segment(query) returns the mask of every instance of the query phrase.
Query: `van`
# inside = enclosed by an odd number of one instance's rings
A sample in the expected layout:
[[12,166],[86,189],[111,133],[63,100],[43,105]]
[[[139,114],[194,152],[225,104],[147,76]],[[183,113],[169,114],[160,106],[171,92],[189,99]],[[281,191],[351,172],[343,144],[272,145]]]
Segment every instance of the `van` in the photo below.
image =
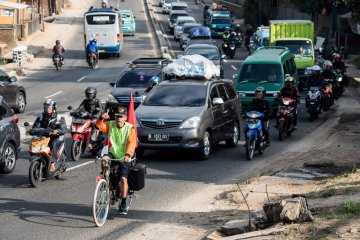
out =
[[266,90],[266,94],[265,99],[269,101],[271,110],[270,114],[276,114],[278,106],[276,99],[280,91],[284,86],[285,75],[289,74],[294,77],[296,84],[298,78],[297,71],[293,55],[292,55],[290,50],[286,47],[274,47],[267,46],[258,49],[251,55],[245,59],[238,73],[233,76],[236,81],[236,88],[242,103],[244,109],[246,109],[255,96],[254,90],[258,87],[264,87]]
[[183,2],[175,2],[171,3],[171,5],[170,12],[176,10],[183,10],[189,12],[190,12],[190,11],[188,7],[187,3]]

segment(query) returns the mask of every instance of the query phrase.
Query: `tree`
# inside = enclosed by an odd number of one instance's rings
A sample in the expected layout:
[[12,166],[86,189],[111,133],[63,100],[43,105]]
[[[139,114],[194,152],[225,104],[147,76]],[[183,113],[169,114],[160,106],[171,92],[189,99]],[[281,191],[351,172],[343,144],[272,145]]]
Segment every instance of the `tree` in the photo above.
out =
[[306,13],[312,15],[317,12],[324,6],[332,3],[332,0],[291,0],[291,3],[301,12]]
[[352,15],[353,19],[357,22],[360,22],[360,0],[348,0],[348,4],[350,8],[352,11]]

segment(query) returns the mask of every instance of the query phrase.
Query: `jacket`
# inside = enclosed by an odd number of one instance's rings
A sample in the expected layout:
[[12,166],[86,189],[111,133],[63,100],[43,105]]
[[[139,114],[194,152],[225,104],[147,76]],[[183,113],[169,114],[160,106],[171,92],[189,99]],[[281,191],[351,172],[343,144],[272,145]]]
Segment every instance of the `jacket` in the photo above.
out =
[[289,98],[296,100],[298,103],[299,101],[300,95],[297,87],[284,87],[280,90],[279,97],[286,98],[286,97]]
[[247,111],[256,111],[260,112],[264,114],[264,120],[267,120],[268,118],[269,111],[270,109],[270,105],[268,101],[266,100],[264,100],[254,99],[247,108]]
[[87,47],[87,53],[97,53],[99,50],[97,43],[93,42],[89,42],[91,43],[88,43],[86,49]]
[[[58,115],[55,111],[50,117],[46,114],[44,113],[36,119],[30,131],[31,136],[32,135],[38,135],[41,129],[45,129],[49,132],[54,130],[58,130],[59,132],[59,136],[55,135],[51,135],[52,138],[57,138],[61,135],[63,135],[67,132],[67,128],[65,120],[62,116],[60,119]],[[50,134],[46,134],[44,135],[48,135]]]
[[65,51],[64,47],[60,44],[56,44],[53,48],[53,50],[52,50],[55,56],[56,55],[61,55],[66,52]]
[[[126,149],[125,153],[130,157],[131,157],[134,155],[135,151],[137,138],[134,127],[130,130],[130,132],[127,139]],[[109,133],[110,127],[109,121],[104,121],[101,119],[97,119],[96,124],[96,125],[99,129],[102,132]]]
[[[88,99],[84,99],[76,110],[77,111],[82,112],[86,112],[90,113],[92,118],[97,118],[101,112],[102,108],[102,105],[99,99],[90,100]],[[101,110],[99,112],[97,109],[97,108]]]

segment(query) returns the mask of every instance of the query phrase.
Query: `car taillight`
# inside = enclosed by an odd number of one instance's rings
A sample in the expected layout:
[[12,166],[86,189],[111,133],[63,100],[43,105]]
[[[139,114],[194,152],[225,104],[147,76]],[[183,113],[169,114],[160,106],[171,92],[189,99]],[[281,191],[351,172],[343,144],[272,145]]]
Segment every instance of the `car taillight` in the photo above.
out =
[[17,115],[13,115],[13,117],[12,118],[15,123],[18,124],[19,119]]
[[86,34],[84,34],[84,41],[85,47],[87,45]]
[[120,34],[117,34],[117,43],[120,43]]

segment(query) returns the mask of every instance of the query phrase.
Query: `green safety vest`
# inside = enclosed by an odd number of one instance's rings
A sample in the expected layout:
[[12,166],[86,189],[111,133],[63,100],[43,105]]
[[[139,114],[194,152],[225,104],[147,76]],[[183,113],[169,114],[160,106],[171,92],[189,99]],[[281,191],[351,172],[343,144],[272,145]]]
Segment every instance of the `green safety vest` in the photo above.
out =
[[110,147],[109,151],[113,156],[115,159],[119,159],[124,157],[126,153],[127,141],[129,135],[131,130],[134,126],[127,122],[125,122],[125,124],[122,128],[118,128],[115,121],[110,121],[109,124],[109,135],[111,143],[111,147]]

